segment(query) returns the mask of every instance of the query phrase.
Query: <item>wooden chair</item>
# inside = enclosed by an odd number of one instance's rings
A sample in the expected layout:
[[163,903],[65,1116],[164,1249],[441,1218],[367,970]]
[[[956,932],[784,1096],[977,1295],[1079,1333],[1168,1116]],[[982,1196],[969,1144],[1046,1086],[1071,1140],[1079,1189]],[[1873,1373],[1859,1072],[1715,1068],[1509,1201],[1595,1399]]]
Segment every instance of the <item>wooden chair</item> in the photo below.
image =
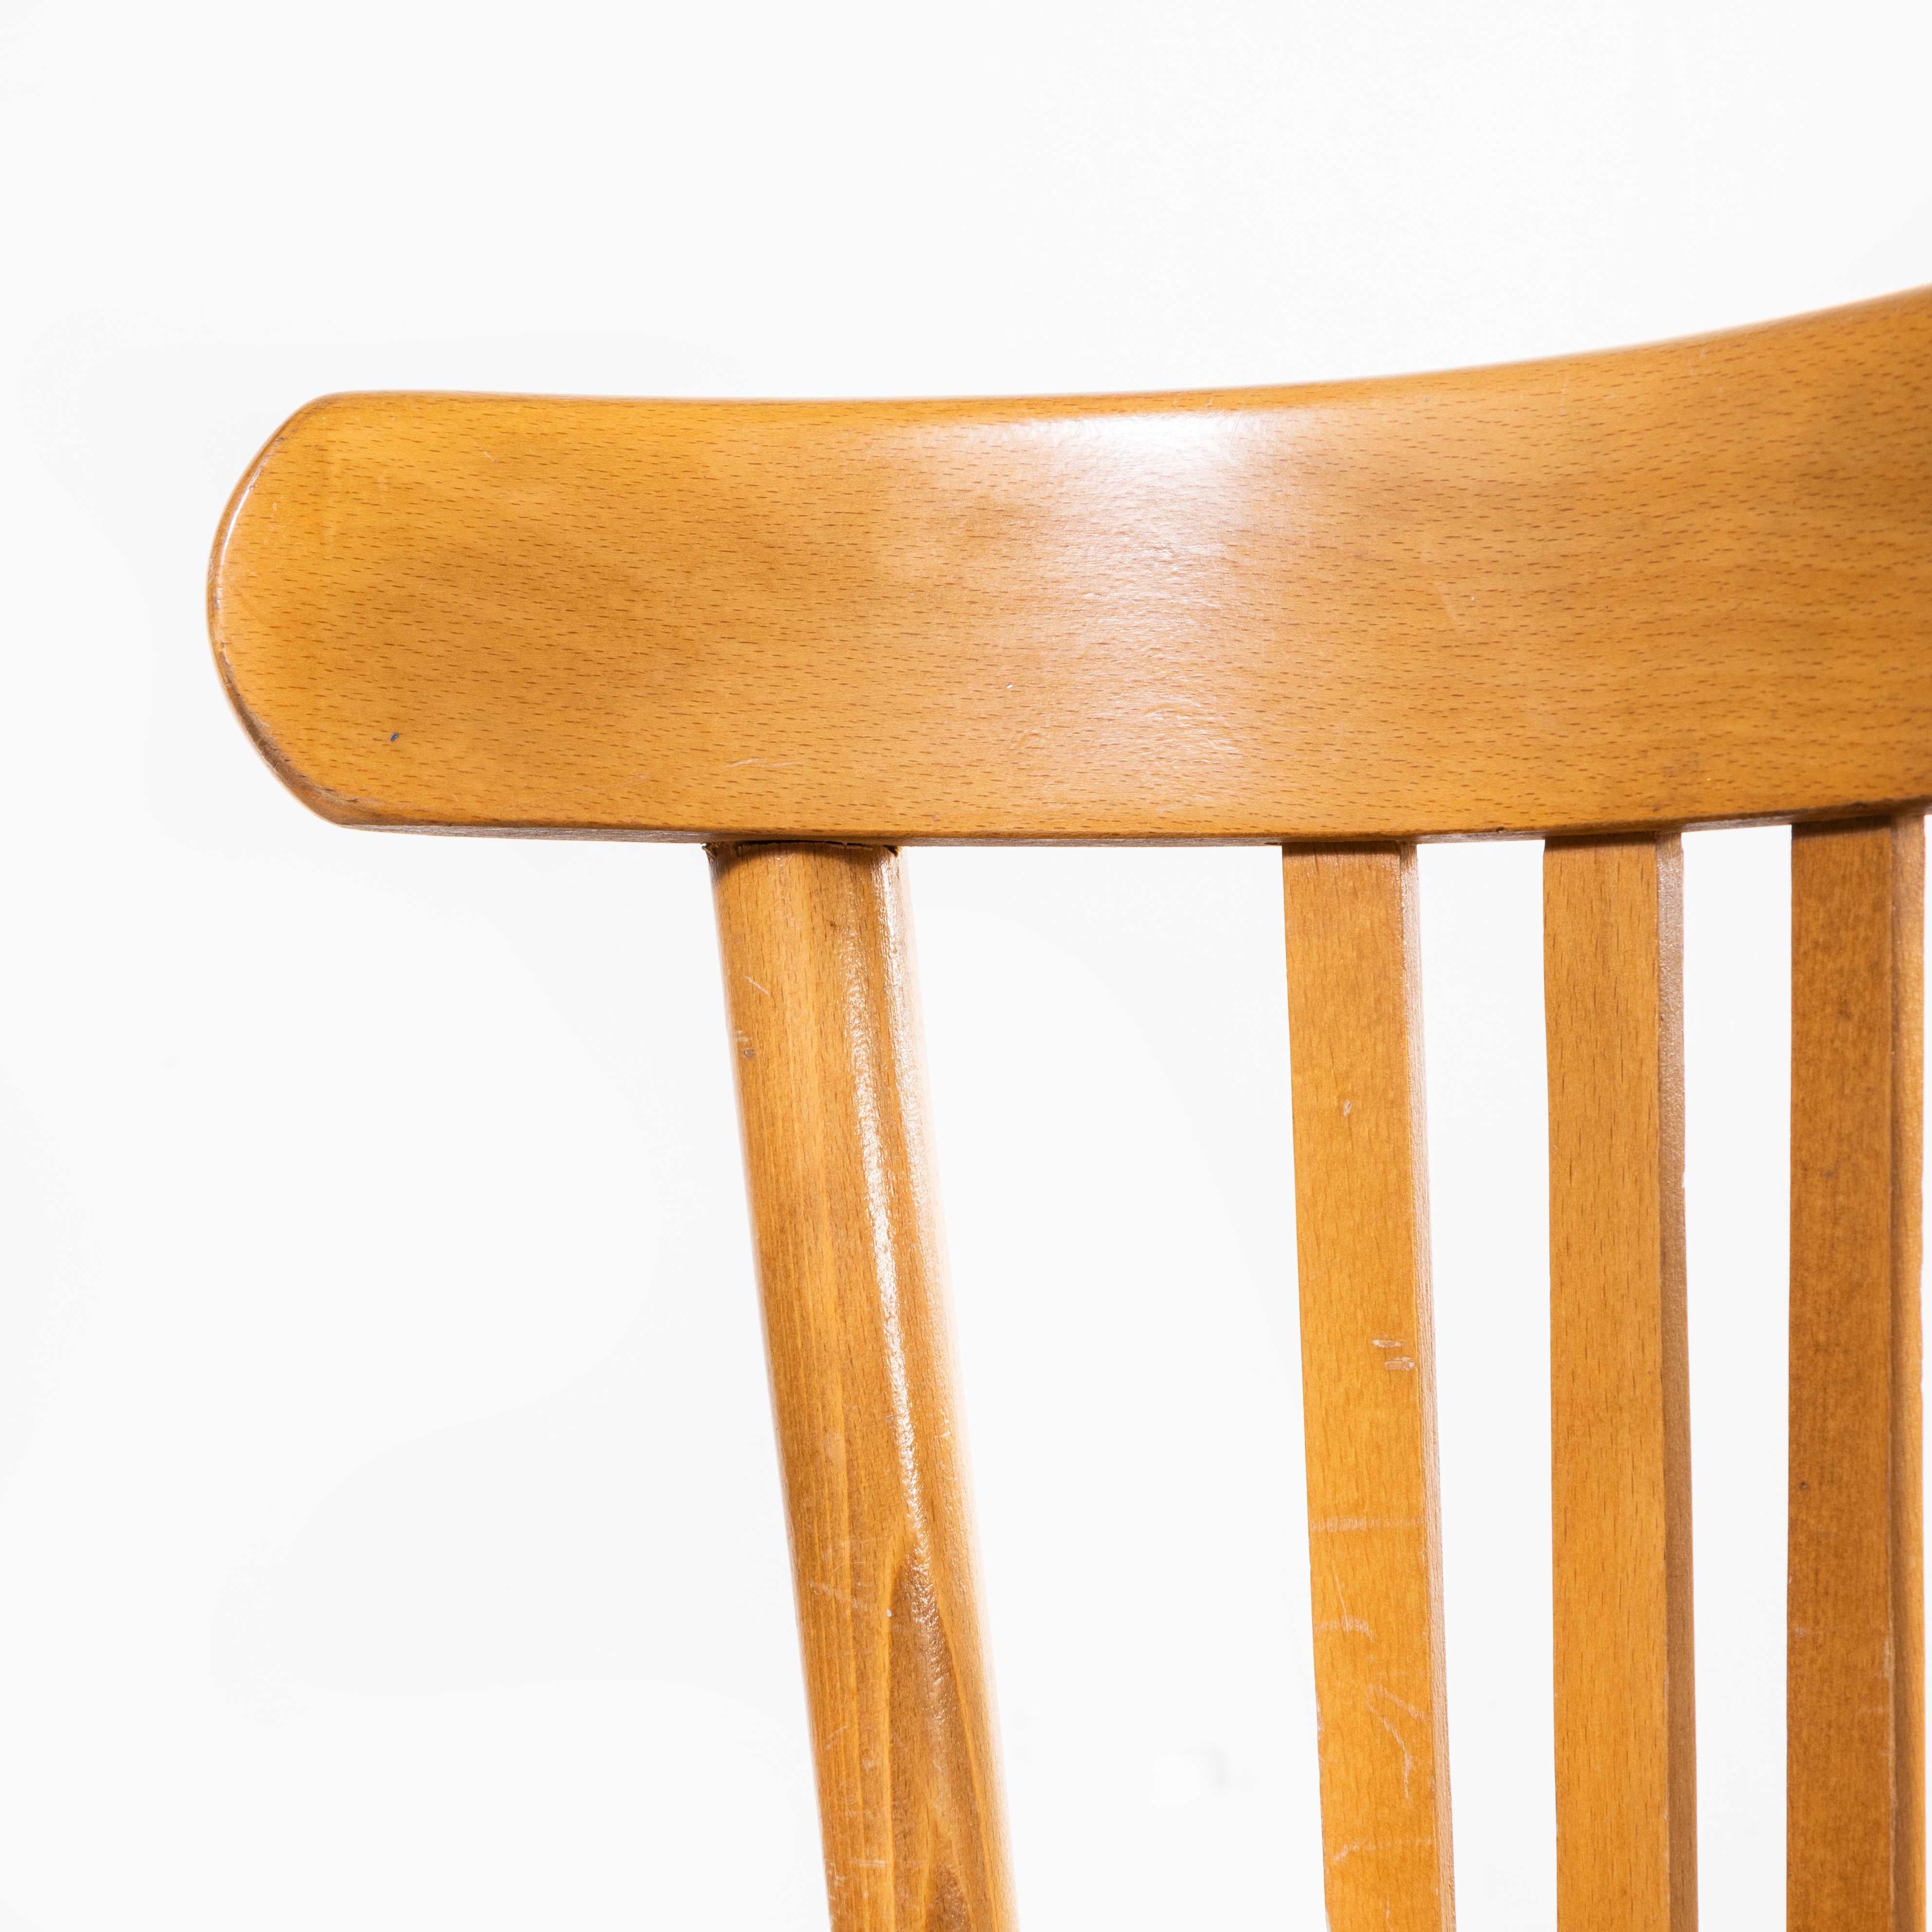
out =
[[339,824],[420,830],[702,841],[710,845],[792,1546],[833,1924],[842,1932],[1010,1928],[1015,1918],[951,1375],[898,846],[916,842],[1265,842],[1283,847],[1315,1651],[1328,1923],[1338,1932],[1448,1928],[1454,1918],[1418,988],[1417,839],[1543,836],[1550,1114],[1558,1896],[1564,1932],[1688,1931],[1696,1900],[1681,1030],[1680,829],[1768,819],[1793,823],[1788,1923],[1807,1932],[1923,1925],[1919,1348],[1922,814],[1932,791],[1932,290],[1703,340],[1466,374],[1293,389],[1046,400],[822,404],[350,394],[314,402],[279,429],[234,493],[211,562],[209,623],[221,675],[254,742],[299,798]]

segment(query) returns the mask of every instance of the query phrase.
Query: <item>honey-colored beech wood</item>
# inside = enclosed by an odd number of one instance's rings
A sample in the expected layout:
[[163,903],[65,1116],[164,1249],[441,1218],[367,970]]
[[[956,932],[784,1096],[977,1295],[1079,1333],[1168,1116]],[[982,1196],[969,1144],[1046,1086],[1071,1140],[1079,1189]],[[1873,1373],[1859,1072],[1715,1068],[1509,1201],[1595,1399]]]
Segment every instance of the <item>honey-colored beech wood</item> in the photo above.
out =
[[1301,1336],[1327,1919],[1332,1932],[1447,1932],[1454,1924],[1432,1322],[1425,1171],[1416,867],[1414,849],[1291,850],[1284,855]]
[[1681,850],[1673,838],[1550,844],[1545,856],[1545,963],[1550,1140],[1552,1474],[1558,1916],[1560,1932],[1694,1932],[1697,1905],[1689,1436],[1683,1200]]
[[784,1473],[834,1932],[1011,1932],[1014,1924],[998,1767],[980,1628],[970,1528],[950,1378],[944,1264],[928,1151],[920,1032],[898,860],[883,850],[764,847],[714,853],[715,892],[777,1426]]
[[1924,842],[1922,821],[1917,818],[1798,829],[1792,842],[1792,1035],[1787,1786],[1787,1922],[1792,1932],[1923,1932],[1924,1921],[1920,1328]]
[[1932,290],[1774,326],[1658,346],[1455,374],[1291,389],[1004,402],[725,404],[380,394],[324,399],[278,430],[236,491],[210,566],[210,629],[227,688],[262,753],[309,805],[351,824],[651,836],[917,841],[1347,839],[1652,826],[1895,806],[1932,796]]
[[1932,795],[1932,289],[1761,328],[1509,368],[1300,388],[1007,401],[706,404],[404,394],[326,398],[286,422],[236,487],[210,560],[209,630],[230,699],[269,764],[325,817],[371,827],[706,840],[710,843],[836,1932],[1015,1932],[954,1398],[897,844],[914,842],[1280,842],[1283,856],[1327,1917],[1335,1932],[1450,1932],[1453,1910],[1413,842],[1435,836],[1544,835],[1550,1110],[1557,1870],[1560,1932],[1694,1932],[1696,1882],[1681,992],[1681,828],[1760,818],[1794,822],[1789,1889],[1792,1932],[1923,1932],[1919,1367],[1922,811]]

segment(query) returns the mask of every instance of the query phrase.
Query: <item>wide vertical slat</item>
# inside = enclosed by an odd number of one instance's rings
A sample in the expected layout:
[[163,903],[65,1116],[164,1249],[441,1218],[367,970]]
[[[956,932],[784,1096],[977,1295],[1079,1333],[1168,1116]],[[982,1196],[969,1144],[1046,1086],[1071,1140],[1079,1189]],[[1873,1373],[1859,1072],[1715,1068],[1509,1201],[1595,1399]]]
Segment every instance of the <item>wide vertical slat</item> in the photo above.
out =
[[1690,1502],[1683,1205],[1681,850],[1676,838],[1551,842],[1545,857],[1545,961],[1550,1143],[1554,1636],[1558,1911],[1561,1932],[1692,1932],[1696,1910]]
[[1788,1924],[1792,1932],[1833,1932],[1856,1926],[1882,1932],[1923,1932],[1924,1893],[1919,1270],[1922,1053],[1923,824],[1916,819],[1796,827],[1792,840],[1792,1024],[1787,1792]]
[[1331,1932],[1445,1932],[1454,1922],[1420,1034],[1416,866],[1412,848],[1287,850],[1284,862],[1304,1385],[1327,1916]]
[[928,1156],[919,1028],[898,862],[890,850],[767,845],[715,851],[714,884],[814,1741],[832,1922],[836,1932],[1009,1932],[1014,1922],[999,1775],[980,1628],[970,1520],[951,1392],[943,1260]]

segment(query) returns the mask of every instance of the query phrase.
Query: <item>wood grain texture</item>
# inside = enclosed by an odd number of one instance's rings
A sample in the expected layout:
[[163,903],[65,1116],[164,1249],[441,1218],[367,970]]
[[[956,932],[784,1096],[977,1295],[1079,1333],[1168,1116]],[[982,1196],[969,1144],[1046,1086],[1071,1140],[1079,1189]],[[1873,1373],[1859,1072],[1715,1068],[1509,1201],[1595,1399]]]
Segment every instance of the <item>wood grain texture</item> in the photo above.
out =
[[714,853],[714,885],[778,1432],[785,1484],[834,1932],[1011,1932],[1014,1918],[994,1728],[981,1642],[968,1504],[950,1378],[943,1258],[928,1156],[919,1026],[898,860],[890,850],[766,847]]
[[1545,977],[1550,1123],[1552,1474],[1558,1913],[1561,1932],[1694,1932],[1697,1902],[1690,1461],[1684,1232],[1681,848],[1676,838],[1551,844],[1545,856]]
[[1798,828],[1792,842],[1792,1035],[1787,1783],[1787,1922],[1792,1932],[1837,1932],[1846,1927],[1922,1932],[1924,1923],[1920,1334],[1924,840],[1921,820]]
[[1412,848],[1286,851],[1284,861],[1301,1338],[1327,1918],[1332,1932],[1448,1932],[1454,1910],[1422,1073],[1416,863]]
[[333,397],[280,429],[238,487],[215,543],[208,589],[214,654],[254,741],[296,793],[327,817],[356,824],[641,836],[930,841],[1342,839],[1654,826],[1889,807],[1932,796],[1932,290],[1776,326],[1654,347],[1450,375],[1292,389],[999,403],[707,404],[396,394]]

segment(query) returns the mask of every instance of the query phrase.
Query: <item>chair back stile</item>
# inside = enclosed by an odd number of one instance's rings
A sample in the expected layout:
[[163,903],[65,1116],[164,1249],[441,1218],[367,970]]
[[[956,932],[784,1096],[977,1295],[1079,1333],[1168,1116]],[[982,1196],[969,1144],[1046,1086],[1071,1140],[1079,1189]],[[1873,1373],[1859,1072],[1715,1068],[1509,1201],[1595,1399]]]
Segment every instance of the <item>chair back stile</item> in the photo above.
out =
[[779,844],[715,850],[714,892],[814,1744],[828,1888],[838,1932],[933,1926],[1008,1932],[1015,1923],[991,1698],[983,1655],[969,1508],[957,1448],[944,1271],[929,1153],[922,1050],[900,865],[889,850]]
[[1264,842],[1282,848],[1324,1878],[1334,1932],[1451,1932],[1454,1912],[1415,842],[1447,836],[1543,838],[1549,1137],[1557,1910],[1561,1932],[1694,1932],[1698,1911],[1682,994],[1682,830],[1754,820],[1793,824],[1786,1895],[1790,1932],[1924,1932],[1920,1320],[1924,808],[1932,797],[1932,290],[1762,328],[1513,368],[1301,389],[1025,401],[779,405],[381,395],[324,398],[284,424],[236,488],[210,561],[209,630],[228,694],[263,757],[303,801],[338,823],[395,829],[686,840],[708,844],[835,1932],[1015,1932],[1018,1923],[962,1448],[900,847],[910,842]]

